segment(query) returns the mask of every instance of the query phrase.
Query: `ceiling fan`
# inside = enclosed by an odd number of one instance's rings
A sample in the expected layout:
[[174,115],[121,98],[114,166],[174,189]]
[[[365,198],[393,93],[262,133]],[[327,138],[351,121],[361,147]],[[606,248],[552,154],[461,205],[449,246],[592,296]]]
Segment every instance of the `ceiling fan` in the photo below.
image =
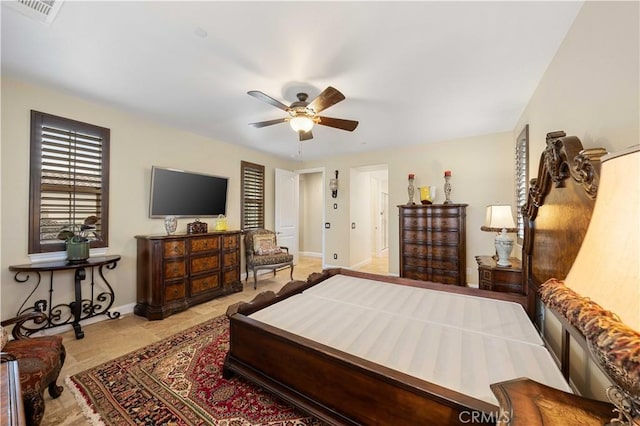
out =
[[359,125],[358,121],[320,116],[317,114],[345,99],[344,95],[336,89],[332,87],[328,87],[315,98],[311,102],[307,102],[308,94],[302,93],[297,94],[298,101],[293,102],[290,107],[273,98],[259,91],[249,91],[248,94],[252,96],[287,112],[289,116],[283,118],[253,123],[249,125],[259,128],[276,124],[288,122],[294,131],[298,132],[300,141],[312,139],[313,135],[311,130],[314,124],[324,125],[347,131],[353,131]]

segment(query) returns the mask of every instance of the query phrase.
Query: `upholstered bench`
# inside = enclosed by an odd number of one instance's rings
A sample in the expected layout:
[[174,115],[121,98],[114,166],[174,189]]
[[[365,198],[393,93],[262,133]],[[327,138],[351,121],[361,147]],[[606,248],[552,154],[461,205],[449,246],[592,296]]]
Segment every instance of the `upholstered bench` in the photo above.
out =
[[[51,397],[58,398],[64,389],[56,383],[65,359],[66,353],[60,336],[47,336],[29,337],[22,334],[20,330],[23,323],[30,321],[40,323],[47,319],[43,313],[33,312],[2,322],[2,362],[13,360],[18,362],[21,389],[27,424],[35,426],[39,425],[44,415],[45,408],[44,391],[46,387]],[[14,340],[7,340],[5,326],[15,324],[12,333]]]

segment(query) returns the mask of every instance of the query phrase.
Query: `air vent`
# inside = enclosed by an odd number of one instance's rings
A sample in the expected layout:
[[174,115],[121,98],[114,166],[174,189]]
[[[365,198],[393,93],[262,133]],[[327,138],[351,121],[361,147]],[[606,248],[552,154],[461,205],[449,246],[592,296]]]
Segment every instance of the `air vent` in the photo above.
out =
[[3,4],[33,19],[47,24],[51,24],[63,3],[63,0],[18,0],[16,1],[11,1],[3,2]]

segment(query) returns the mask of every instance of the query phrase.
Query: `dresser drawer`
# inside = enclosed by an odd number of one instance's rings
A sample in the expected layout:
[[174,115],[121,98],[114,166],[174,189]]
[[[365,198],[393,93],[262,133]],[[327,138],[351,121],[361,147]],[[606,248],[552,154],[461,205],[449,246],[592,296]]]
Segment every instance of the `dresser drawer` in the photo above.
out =
[[428,217],[423,215],[418,216],[414,215],[407,215],[402,218],[402,224],[405,229],[425,229],[428,225]]
[[214,274],[212,275],[208,275],[201,277],[191,279],[191,285],[190,287],[191,291],[191,295],[193,295],[209,290],[215,289],[220,287],[219,278],[218,274]]
[[240,279],[239,274],[239,268],[235,268],[230,270],[225,270],[223,274],[223,283],[226,284],[234,283]]
[[455,231],[446,231],[434,230],[430,232],[430,242],[436,244],[457,244],[460,238],[460,234]]
[[431,273],[431,281],[447,284],[458,284],[460,280],[459,275],[454,271],[446,271],[433,269]]
[[176,261],[169,260],[164,263],[164,279],[167,280],[178,278],[182,278],[182,277],[186,276],[186,270],[185,263],[184,259],[174,260]]
[[402,240],[413,242],[421,242],[431,244],[458,244],[461,235],[455,231],[431,230],[432,231],[409,230],[405,230],[402,235]]
[[226,253],[223,254],[223,267],[230,267],[234,266],[239,265],[239,253],[236,251],[232,252]]
[[431,218],[430,228],[434,229],[447,230],[458,230],[460,226],[460,217],[440,216],[435,216]]
[[428,274],[426,269],[418,269],[410,267],[406,267],[402,276],[406,278],[418,280],[427,281],[429,280]]
[[222,238],[222,243],[223,247],[225,250],[230,249],[234,249],[239,247],[239,237],[236,235],[224,235]]
[[209,271],[216,271],[219,267],[219,254],[208,255],[195,257],[192,257],[190,261],[190,272],[193,274]]
[[190,245],[191,253],[203,252],[204,251],[219,250],[219,237],[215,236],[210,237],[194,238],[190,240]]
[[457,277],[458,263],[455,259],[430,259],[429,266],[435,269],[448,271],[455,272]]
[[415,257],[413,256],[406,256],[402,259],[404,259],[404,265],[408,266],[409,267],[427,267],[427,264],[428,260],[426,256]]
[[172,240],[170,241],[165,241],[163,244],[163,257],[166,258],[184,256],[185,252],[185,240]]
[[186,294],[185,289],[185,285],[184,281],[179,283],[165,284],[164,291],[164,296],[165,302],[168,302],[181,299],[184,299]]
[[457,246],[447,245],[434,245],[422,244],[404,243],[404,255],[407,256],[440,258],[451,258],[458,259],[458,252],[459,248]]

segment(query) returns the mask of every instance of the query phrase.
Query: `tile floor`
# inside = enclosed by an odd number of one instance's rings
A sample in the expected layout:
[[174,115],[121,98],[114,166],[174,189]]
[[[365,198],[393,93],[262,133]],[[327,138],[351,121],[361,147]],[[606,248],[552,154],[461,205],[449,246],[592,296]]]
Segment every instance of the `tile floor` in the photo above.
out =
[[[265,274],[259,277],[258,289],[254,291],[251,279],[247,281],[244,291],[212,300],[171,316],[159,321],[151,321],[133,314],[123,316],[117,320],[109,320],[83,326],[85,337],[80,340],[76,340],[72,330],[62,334],[67,355],[58,384],[63,384],[66,377],[82,371],[162,339],[211,318],[224,314],[228,306],[239,301],[250,301],[257,293],[267,290],[278,291],[289,279],[288,269],[277,273],[275,277],[271,274]],[[65,390],[59,398],[54,400],[45,391],[45,415],[40,426],[76,426],[89,424],[65,384]],[[311,257],[301,257],[294,269],[294,279],[306,280],[309,273],[321,271],[321,259]],[[370,264],[358,269],[369,272],[388,274],[388,258],[384,256],[373,258]]]

